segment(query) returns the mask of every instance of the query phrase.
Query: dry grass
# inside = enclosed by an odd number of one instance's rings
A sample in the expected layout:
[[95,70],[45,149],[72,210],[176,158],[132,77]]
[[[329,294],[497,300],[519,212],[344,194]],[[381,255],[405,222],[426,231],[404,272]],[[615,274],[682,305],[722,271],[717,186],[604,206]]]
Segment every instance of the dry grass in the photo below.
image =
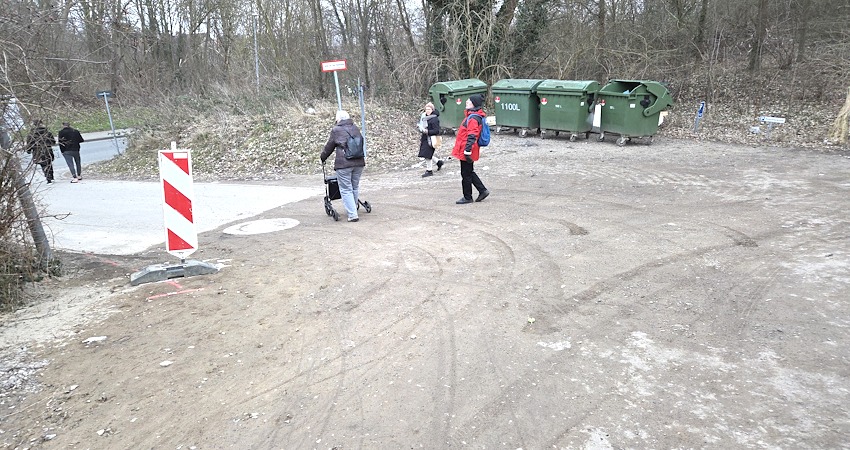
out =
[[[166,127],[141,130],[134,135],[124,156],[91,168],[89,172],[102,177],[141,180],[158,179],[157,150],[170,148],[170,141],[177,141],[178,147],[191,149],[195,179],[199,181],[226,180],[279,180],[289,174],[315,174],[321,172],[318,155],[327,139],[334,120],[336,104],[332,102],[314,102],[311,107],[299,107],[286,103],[270,106],[258,113],[216,111],[203,117],[188,114],[181,128]],[[693,128],[698,101],[679,103],[672,108],[658,135],[672,138],[716,141],[746,145],[778,145],[826,151],[839,150],[838,146],[830,142],[830,125],[835,119],[836,112],[819,105],[799,106],[794,113],[775,108],[757,109],[753,106],[729,105],[709,105],[696,133]],[[416,164],[419,140],[416,124],[418,117],[417,105],[404,107],[376,103],[367,104],[366,131],[370,170],[383,171],[399,170]],[[758,122],[757,118],[762,115],[786,117],[787,123],[773,127],[768,136],[766,125]],[[351,114],[356,123],[360,124],[359,108],[352,102],[344,106]],[[759,133],[753,133],[753,127],[759,127]]]

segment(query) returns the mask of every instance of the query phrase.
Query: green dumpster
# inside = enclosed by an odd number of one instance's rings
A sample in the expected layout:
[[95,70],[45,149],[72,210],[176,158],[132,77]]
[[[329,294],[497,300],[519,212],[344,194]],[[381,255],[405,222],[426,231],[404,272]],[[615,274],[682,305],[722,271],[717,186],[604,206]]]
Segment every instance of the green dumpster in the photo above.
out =
[[540,126],[540,117],[539,100],[535,89],[544,80],[526,79],[503,79],[495,83],[491,88],[495,109],[495,115],[496,133],[500,132],[504,126],[519,131],[520,137],[527,137],[529,129],[537,130]]
[[483,94],[486,98],[488,85],[477,79],[467,79],[463,80],[440,82],[433,84],[429,90],[429,95],[440,114],[440,119],[441,127],[450,129],[455,132],[465,117],[465,103],[471,94]]
[[600,128],[600,141],[604,140],[605,133],[609,132],[621,135],[616,144],[622,146],[633,137],[647,137],[651,139],[658,129],[660,112],[673,104],[672,98],[665,87],[658,82],[642,80],[612,80],[599,91],[599,101],[601,105]]
[[570,132],[570,141],[574,141],[579,133],[585,133],[585,138],[588,138],[592,127],[592,113],[596,96],[600,86],[597,81],[544,80],[537,88],[537,94],[540,100],[540,128],[541,138],[545,138],[550,131],[554,131],[555,136],[562,132]]

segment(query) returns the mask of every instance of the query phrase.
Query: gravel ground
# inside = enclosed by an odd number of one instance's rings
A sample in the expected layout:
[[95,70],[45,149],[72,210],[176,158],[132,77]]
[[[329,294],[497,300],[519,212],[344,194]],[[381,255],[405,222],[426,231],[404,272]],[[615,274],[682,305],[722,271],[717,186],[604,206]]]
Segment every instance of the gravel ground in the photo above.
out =
[[[650,146],[634,141],[621,148],[609,141],[497,137],[475,167],[492,193],[485,202],[456,206],[461,189],[455,161],[425,180],[414,158],[368,166],[361,194],[373,207],[358,223],[333,222],[317,197],[271,210],[256,219],[287,218],[299,221],[296,227],[272,233],[236,237],[218,230],[202,234],[196,258],[223,264],[220,273],[131,287],[127,275],[164,257],[158,247],[134,256],[64,255],[67,276],[40,283],[40,302],[3,319],[4,359],[31,368],[26,389],[6,382],[0,440],[6,448],[583,448],[846,448],[850,437],[850,304],[850,245],[847,240],[850,154],[836,150],[765,145],[751,146],[669,138],[665,129]],[[316,183],[316,173],[279,175],[287,183]]]

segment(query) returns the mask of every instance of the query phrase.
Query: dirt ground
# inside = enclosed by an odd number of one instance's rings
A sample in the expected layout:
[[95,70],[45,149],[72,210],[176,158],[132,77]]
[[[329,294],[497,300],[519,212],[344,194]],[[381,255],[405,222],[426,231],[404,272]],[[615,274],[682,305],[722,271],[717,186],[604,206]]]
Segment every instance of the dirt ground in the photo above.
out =
[[[129,274],[153,263],[174,262],[161,246],[131,257],[65,253],[66,276],[35,285],[41,301],[2,320],[3,370],[0,424],[2,448],[340,449],[465,448],[545,449],[792,448],[850,448],[850,159],[847,154],[759,146],[748,147],[658,138],[652,144],[603,142],[497,136],[476,169],[492,194],[485,202],[456,206],[461,181],[455,160],[429,179],[420,178],[421,166],[391,173],[366,172],[361,194],[374,208],[357,223],[333,222],[317,197],[269,211],[256,219],[291,218],[300,225],[272,233],[236,237],[218,230],[202,234],[194,258],[224,265],[217,274],[130,286]],[[320,185],[319,176],[287,178],[286,185]]]

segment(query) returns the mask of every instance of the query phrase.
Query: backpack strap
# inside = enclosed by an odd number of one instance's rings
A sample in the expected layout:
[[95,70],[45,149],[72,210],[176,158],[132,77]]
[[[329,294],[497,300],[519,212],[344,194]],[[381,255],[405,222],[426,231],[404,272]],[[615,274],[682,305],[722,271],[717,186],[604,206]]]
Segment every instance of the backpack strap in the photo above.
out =
[[[348,134],[349,138],[354,138],[354,137],[347,129],[343,128],[343,132],[344,131]],[[343,144],[343,145],[346,149],[348,145],[348,143],[347,139]]]
[[467,116],[464,122],[464,126],[467,126],[468,124],[469,119],[474,116],[475,117],[477,117],[479,122],[479,125],[483,127],[483,118],[482,116],[478,114],[473,113],[468,116]]

